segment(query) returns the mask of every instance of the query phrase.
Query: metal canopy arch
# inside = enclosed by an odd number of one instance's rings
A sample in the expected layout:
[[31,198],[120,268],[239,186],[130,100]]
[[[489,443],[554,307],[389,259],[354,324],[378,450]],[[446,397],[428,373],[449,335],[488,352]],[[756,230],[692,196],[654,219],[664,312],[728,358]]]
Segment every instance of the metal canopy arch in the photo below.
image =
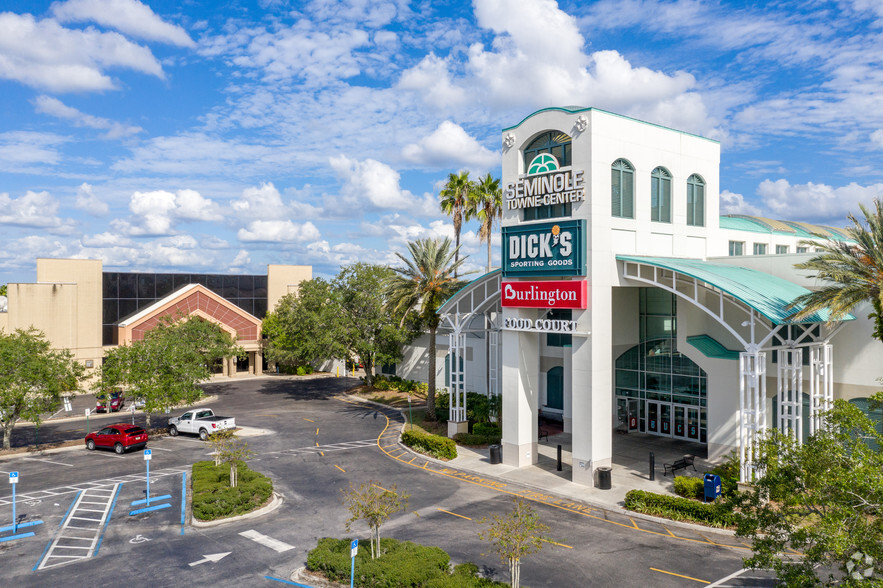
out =
[[[501,295],[502,269],[496,269],[481,276],[466,285],[453,295],[439,308],[440,330],[449,331],[449,422],[459,423],[466,420],[465,362],[466,342],[466,334],[477,334],[481,333],[485,335],[488,370],[488,395],[497,395],[501,393],[500,385],[501,347],[499,343],[500,317],[502,312]],[[480,327],[475,325],[480,317]]]
[[[810,354],[809,370],[810,394],[810,433],[823,426],[821,415],[833,405],[833,347],[829,341],[846,320],[854,320],[852,314],[832,323],[828,312],[819,312],[799,322],[789,319],[792,312],[788,307],[795,298],[809,291],[784,279],[747,268],[713,263],[693,259],[617,256],[623,278],[665,290],[687,301],[707,314],[736,338],[744,348],[739,361],[740,394],[739,429],[740,480],[749,482],[755,474],[753,462],[757,447],[757,437],[766,430],[766,351],[780,351],[777,392],[780,408],[778,427],[801,441],[803,358],[804,346]],[[728,311],[746,319],[738,322],[742,328],[749,327],[746,337],[725,318]]]

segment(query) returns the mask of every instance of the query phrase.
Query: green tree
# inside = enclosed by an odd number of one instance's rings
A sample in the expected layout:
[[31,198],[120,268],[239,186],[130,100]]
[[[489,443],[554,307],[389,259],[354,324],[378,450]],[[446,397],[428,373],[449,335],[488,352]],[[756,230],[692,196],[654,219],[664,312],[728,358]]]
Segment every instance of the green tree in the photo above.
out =
[[389,489],[381,487],[378,482],[370,481],[355,488],[351,482],[348,489],[342,489],[344,503],[352,516],[345,522],[345,528],[349,532],[355,522],[363,520],[368,524],[371,531],[371,548],[372,560],[380,555],[380,527],[394,514],[407,508],[409,495],[405,493],[399,493],[395,484],[391,485]]
[[93,386],[96,391],[101,392],[117,387],[123,387],[132,395],[143,398],[148,429],[151,425],[151,414],[181,404],[191,404],[202,396],[202,389],[197,385],[211,379],[211,365],[222,358],[243,354],[242,350],[235,342],[232,336],[215,323],[196,317],[176,320],[167,316],[141,340],[113,348],[106,353],[99,377]]
[[321,278],[300,282],[297,293],[291,293],[282,297],[274,310],[267,315],[263,322],[262,332],[268,337],[268,346],[265,351],[267,359],[291,368],[339,356],[340,347],[336,338],[339,331],[339,315],[331,283]]
[[395,273],[385,266],[357,263],[342,268],[333,281],[328,282],[320,278],[301,283],[299,294],[285,296],[274,311],[264,320],[264,331],[269,341],[268,358],[292,366],[308,364],[333,358],[356,358],[365,368],[367,384],[373,384],[375,365],[395,362],[401,358],[402,346],[413,337],[413,333],[400,325],[401,317],[390,313],[387,305],[385,284]]
[[457,249],[451,250],[451,242],[449,238],[442,240],[425,239],[408,243],[410,259],[399,253],[395,253],[406,266],[402,268],[395,268],[396,275],[389,280],[387,293],[389,307],[396,316],[402,316],[403,324],[410,312],[416,314],[429,331],[429,335],[426,418],[430,420],[435,420],[436,332],[441,320],[437,311],[444,302],[465,284],[456,277],[457,270],[466,259],[456,259]]
[[413,338],[413,334],[402,328],[400,317],[390,313],[386,303],[386,284],[395,274],[393,270],[385,266],[357,263],[343,268],[333,282],[335,297],[339,309],[337,315],[340,320],[340,333],[337,340],[345,349],[347,356],[357,357],[364,367],[367,385],[373,385],[375,366],[398,361],[402,356],[402,346]]
[[74,360],[69,350],[53,350],[42,332],[32,327],[26,330],[18,329],[8,335],[0,330],[0,419],[3,431],[3,449],[10,449],[13,429],[22,417],[39,425],[41,421],[41,415],[56,409],[64,392],[76,391],[85,371],[83,365]]
[[[473,213],[471,194],[475,187],[474,181],[469,180],[469,171],[462,171],[456,174],[450,172],[448,180],[440,193],[441,200],[440,205],[443,212],[452,217],[455,235],[454,261],[459,261],[460,236],[463,220],[471,217]],[[458,276],[455,268],[454,277]]]
[[238,463],[244,462],[253,457],[253,452],[249,449],[246,441],[237,437],[234,430],[229,429],[212,433],[208,438],[213,450],[215,465],[219,466],[223,463],[228,463],[230,468],[230,475],[229,479],[231,488],[236,487],[238,482]]
[[478,534],[481,539],[490,542],[504,564],[508,564],[509,568],[512,588],[518,588],[520,584],[520,570],[521,560],[526,556],[541,550],[546,539],[543,535],[550,528],[539,521],[539,516],[526,501],[518,497],[514,497],[514,509],[505,516],[494,515],[491,522],[486,518],[480,519],[479,524],[488,526]]
[[474,213],[470,213],[470,219],[473,215],[481,221],[479,233],[480,242],[487,242],[488,252],[488,259],[487,270],[490,271],[492,267],[492,261],[491,240],[494,221],[502,217],[502,192],[499,179],[493,177],[489,173],[476,184],[472,194],[472,202],[469,208]]
[[883,202],[875,198],[872,211],[860,204],[864,219],[860,219],[850,213],[849,218],[852,224],[847,231],[854,242],[829,240],[825,242],[806,241],[802,243],[822,250],[807,262],[794,265],[798,269],[815,271],[815,277],[825,282],[821,288],[797,298],[789,307],[797,310],[795,317],[798,321],[824,309],[830,309],[830,321],[838,320],[863,301],[869,301],[873,310],[869,316],[874,322],[874,337],[883,342]]
[[7,285],[3,284],[5,285],[0,286],[0,296],[6,296],[7,294]]
[[[827,425],[800,444],[793,437],[774,430],[760,440],[758,458],[755,464],[759,477],[748,491],[740,493],[734,498],[738,522],[737,535],[751,538],[753,555],[744,561],[744,566],[773,569],[786,586],[846,585],[851,586],[883,586],[883,463],[881,423],[872,421],[857,407],[839,398],[826,417]],[[874,396],[877,403],[883,402],[883,392]],[[835,568],[845,578],[835,581]],[[858,571],[859,578],[851,577]]]

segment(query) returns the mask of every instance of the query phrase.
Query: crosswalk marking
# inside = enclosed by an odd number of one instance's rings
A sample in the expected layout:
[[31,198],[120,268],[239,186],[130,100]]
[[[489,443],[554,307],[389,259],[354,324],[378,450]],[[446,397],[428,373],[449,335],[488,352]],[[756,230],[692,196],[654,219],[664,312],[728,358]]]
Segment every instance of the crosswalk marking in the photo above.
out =
[[262,534],[254,530],[247,530],[249,531],[239,532],[240,535],[272,549],[280,553],[293,549],[294,549],[294,546]]
[[[115,497],[120,484],[115,484],[110,488],[92,488],[85,490],[79,495],[37,568],[42,569],[60,566],[93,556],[104,528],[104,524],[108,517]],[[96,513],[95,509],[84,509],[83,504],[97,504],[101,504],[105,507],[99,511],[102,515],[97,518],[85,516],[77,516],[83,509]],[[90,521],[87,523],[70,524],[72,521]]]

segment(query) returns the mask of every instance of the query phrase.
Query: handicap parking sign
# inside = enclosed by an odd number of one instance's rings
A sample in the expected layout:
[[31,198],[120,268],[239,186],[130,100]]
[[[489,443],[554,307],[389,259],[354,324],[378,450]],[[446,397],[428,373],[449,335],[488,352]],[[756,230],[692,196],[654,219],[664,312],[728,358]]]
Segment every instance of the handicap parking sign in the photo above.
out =
[[16,484],[18,481],[19,477],[19,473],[16,471],[9,473],[9,483],[12,484]]

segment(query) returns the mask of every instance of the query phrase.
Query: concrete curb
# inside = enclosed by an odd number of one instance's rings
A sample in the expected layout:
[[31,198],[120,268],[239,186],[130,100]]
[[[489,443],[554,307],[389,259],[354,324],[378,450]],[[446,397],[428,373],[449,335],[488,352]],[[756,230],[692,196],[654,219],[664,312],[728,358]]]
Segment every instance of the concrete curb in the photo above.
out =
[[212,521],[200,521],[192,517],[192,508],[188,509],[191,513],[190,526],[197,528],[203,528],[214,527],[226,524],[260,517],[276,510],[283,504],[284,496],[274,491],[270,502],[268,505],[254,511],[241,515],[226,518]]
[[[45,423],[63,423],[81,421],[85,421],[85,416],[52,418],[41,421],[41,425]],[[212,402],[217,399],[217,395],[209,395],[191,404],[184,407],[173,407],[173,410],[183,410],[192,406],[200,406]],[[118,415],[121,419],[130,418],[131,412],[127,410],[121,410],[114,413],[94,413],[89,416],[95,418],[99,417],[103,418],[109,416]],[[16,423],[16,427],[31,427],[35,426],[33,422],[21,420]],[[143,410],[139,409],[134,412],[137,414],[144,414]]]
[[[459,469],[477,474],[503,484],[522,487],[540,493],[554,496],[566,500],[576,501],[603,510],[614,512],[654,523],[686,529],[699,532],[714,533],[729,536],[735,536],[735,531],[668,519],[631,511],[617,505],[604,504],[583,498],[576,498],[556,493],[536,485],[519,481],[513,482],[495,477],[491,474],[469,467],[441,460],[432,456],[420,453],[401,443],[401,434],[407,425],[407,421],[401,425],[399,433],[399,445],[402,449],[415,456],[425,459],[442,466]],[[403,409],[350,395],[347,395],[350,399],[402,413]]]

